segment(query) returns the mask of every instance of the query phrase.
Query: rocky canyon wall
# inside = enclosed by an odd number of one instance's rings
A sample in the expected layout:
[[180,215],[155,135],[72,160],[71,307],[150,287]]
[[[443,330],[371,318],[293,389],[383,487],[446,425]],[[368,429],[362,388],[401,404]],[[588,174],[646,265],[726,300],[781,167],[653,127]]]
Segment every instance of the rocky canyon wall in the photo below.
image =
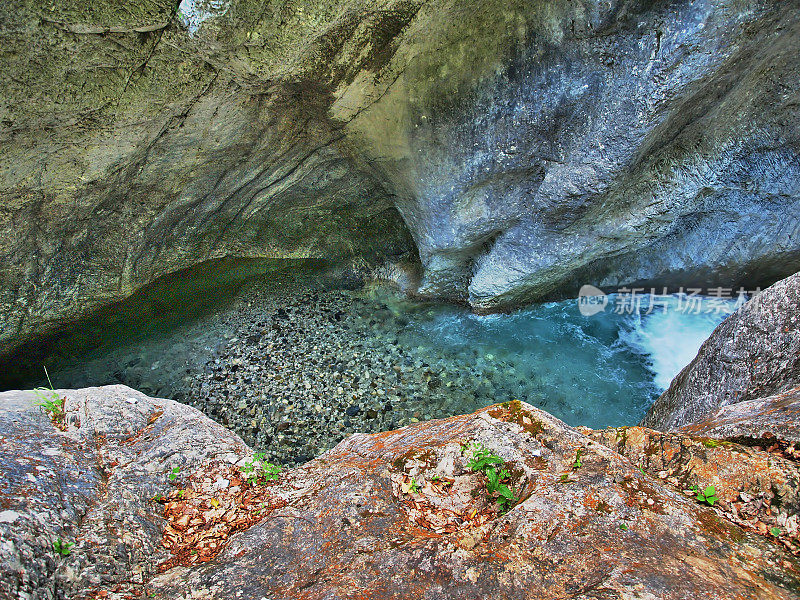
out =
[[580,285],[760,285],[800,269],[797,234],[800,211],[800,131],[798,127],[800,8],[797,2],[725,1],[503,2],[310,0],[274,2],[79,2],[58,0],[45,6],[29,0],[0,7],[0,354],[128,295],[161,276],[216,257],[322,258],[337,262],[360,256],[382,258],[417,251],[425,270],[420,295],[466,301],[479,311],[501,310],[539,299],[574,294]]

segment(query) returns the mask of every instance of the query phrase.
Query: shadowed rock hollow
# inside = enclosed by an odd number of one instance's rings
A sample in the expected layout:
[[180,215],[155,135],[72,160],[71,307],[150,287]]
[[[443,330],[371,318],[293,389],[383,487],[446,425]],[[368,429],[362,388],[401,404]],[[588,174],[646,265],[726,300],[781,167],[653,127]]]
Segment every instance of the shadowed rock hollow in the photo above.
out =
[[0,7],[0,144],[0,349],[5,352],[122,298],[162,275],[219,257],[322,258],[338,264],[363,256],[371,264],[417,250],[425,271],[420,294],[468,301],[478,310],[499,310],[540,298],[575,293],[579,284],[759,285],[800,269],[798,257],[798,116],[800,9],[795,2],[581,2],[321,1],[199,3],[167,1],[82,3],[60,0],[44,5],[29,0]]

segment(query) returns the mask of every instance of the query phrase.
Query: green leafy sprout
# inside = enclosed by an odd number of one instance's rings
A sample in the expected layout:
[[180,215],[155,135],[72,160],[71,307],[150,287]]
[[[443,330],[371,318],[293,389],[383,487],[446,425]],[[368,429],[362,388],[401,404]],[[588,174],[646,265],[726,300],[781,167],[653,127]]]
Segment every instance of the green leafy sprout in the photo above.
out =
[[771,529],[770,527],[770,532],[773,536],[777,537],[780,536],[781,532],[781,529],[778,527],[772,527]]
[[492,495],[497,494],[497,501],[503,511],[508,510],[509,504],[515,502],[516,498],[510,488],[501,482],[509,478],[511,474],[506,470],[502,468],[499,472],[493,467],[488,467],[485,471],[487,479],[487,490]]
[[469,446],[472,454],[472,457],[467,465],[472,471],[483,471],[489,466],[495,464],[503,464],[504,460],[487,449],[480,443],[474,443]]
[[278,479],[282,471],[281,467],[265,460],[266,456],[266,452],[256,452],[253,456],[241,469],[248,483],[252,485],[259,484],[263,484]]
[[466,465],[474,472],[483,472],[487,479],[487,490],[500,506],[501,512],[506,512],[517,499],[510,488],[502,482],[510,477],[510,473],[505,469],[498,470],[494,465],[502,465],[505,461],[499,456],[476,441],[467,447],[471,451],[472,457]]
[[64,422],[65,415],[63,407],[63,401],[54,389],[48,373],[46,367],[43,366],[48,381],[49,387],[37,387],[32,391],[42,401],[36,405],[41,407],[45,413],[49,413],[54,422],[60,423]]
[[700,490],[697,485],[693,485],[690,489],[696,494],[696,500],[702,503],[706,503],[711,506],[712,506],[718,501],[718,497],[716,495],[716,491],[714,486],[708,486],[704,489]]
[[581,458],[583,451],[582,449],[578,449],[576,452],[576,457],[574,462],[572,466],[573,470],[576,470],[582,467],[583,465]]
[[180,471],[180,467],[176,466],[171,471],[168,476],[169,481],[174,481],[178,478]]
[[75,545],[74,543],[63,541],[60,537],[53,542],[53,548],[56,553],[64,557],[69,556],[71,552],[71,547]]

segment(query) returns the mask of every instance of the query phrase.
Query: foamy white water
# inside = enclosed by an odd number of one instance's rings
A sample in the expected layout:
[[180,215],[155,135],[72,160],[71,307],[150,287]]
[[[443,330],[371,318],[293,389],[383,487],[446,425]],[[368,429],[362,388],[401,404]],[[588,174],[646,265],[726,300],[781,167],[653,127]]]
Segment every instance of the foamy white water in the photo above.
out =
[[[637,424],[654,400],[692,359],[716,326],[739,306],[735,301],[693,297],[689,303],[685,296],[659,297],[659,304],[650,312],[646,301],[629,311],[617,309],[622,299],[612,294],[602,311],[590,316],[583,316],[575,299],[536,305],[505,315],[477,316],[462,308],[434,305],[410,317],[411,322],[401,340],[436,361],[452,362],[452,367],[477,382],[489,375],[496,391],[490,400],[497,402],[513,398],[525,400],[548,411],[571,424],[599,427]],[[458,407],[459,412],[472,411],[487,400],[476,398],[475,405],[468,403]]]
[[627,324],[620,330],[620,340],[629,346],[636,352],[645,356],[649,369],[653,372],[655,384],[660,391],[666,390],[675,376],[694,359],[702,345],[721,322],[741,305],[743,301],[721,300],[714,298],[701,298],[688,310],[681,310],[686,307],[685,298],[672,295],[665,303],[650,314],[640,314],[630,315]]

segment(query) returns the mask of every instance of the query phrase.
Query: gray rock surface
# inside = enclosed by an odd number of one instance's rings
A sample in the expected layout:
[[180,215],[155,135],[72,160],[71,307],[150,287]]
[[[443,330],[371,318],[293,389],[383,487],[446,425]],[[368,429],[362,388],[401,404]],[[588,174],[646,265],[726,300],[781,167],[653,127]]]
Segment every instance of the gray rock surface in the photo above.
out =
[[[283,475],[276,484],[251,486],[234,475],[214,476],[213,472],[232,473],[250,450],[236,437],[187,406],[144,396],[122,386],[64,391],[66,416],[63,432],[33,405],[32,392],[0,393],[0,467],[4,473],[0,528],[0,593],[5,598],[292,598],[575,598],[798,598],[800,565],[789,549],[797,549],[797,516],[779,494],[797,475],[796,462],[771,456],[762,451],[723,444],[705,457],[702,444],[673,435],[673,445],[691,447],[685,458],[665,444],[663,457],[643,446],[653,465],[669,464],[681,481],[673,484],[622,455],[640,451],[636,441],[658,433],[631,427],[627,445],[614,443],[615,429],[595,433],[603,443],[526,404],[512,403],[380,434],[354,435],[321,457]],[[707,471],[725,483],[726,498],[765,489],[781,509],[784,546],[753,531],[750,523],[731,524],[721,506],[703,507],[680,490]],[[483,474],[472,472],[464,442],[481,443],[502,458],[511,473],[506,480],[520,501],[506,513],[500,513]],[[207,555],[208,541],[229,518],[240,520],[219,555]],[[228,506],[244,488],[262,496],[259,504]],[[67,557],[56,556],[51,545],[54,538],[76,543]],[[176,536],[183,553],[164,563]],[[173,467],[181,467],[175,483],[167,481]],[[156,493],[168,495],[166,503],[149,501]],[[412,478],[420,488],[414,493],[408,487]],[[723,472],[717,465],[737,465]]]
[[796,235],[800,213],[797,102],[800,89],[800,69],[794,52],[800,38],[800,14],[796,3],[662,2],[528,2],[425,5],[387,68],[398,78],[369,110],[359,108],[373,93],[361,77],[338,93],[331,114],[351,121],[344,130],[365,140],[363,151],[394,185],[397,205],[414,236],[426,273],[419,293],[466,300],[479,311],[503,309],[543,297],[571,295],[585,282],[612,288],[622,284],[689,286],[752,286],[790,274],[800,266]]
[[800,442],[800,386],[775,395],[741,402],[723,407],[705,416],[702,420],[682,427],[681,430],[692,435],[731,439],[763,440],[768,444],[770,439],[775,438],[789,442]]
[[73,3],[22,1],[0,7],[0,34],[5,51],[0,57],[0,349],[5,352],[132,292],[162,275],[221,256],[344,260],[354,255],[383,256],[410,250],[412,234],[425,269],[420,294],[469,301],[478,311],[499,310],[540,298],[574,293],[580,284],[756,285],[798,270],[798,103],[800,19],[798,3],[729,0],[658,3],[621,0],[462,2],[451,0],[288,0],[268,4],[247,0],[211,4],[183,2],[177,19],[175,1]]
[[[169,557],[162,545],[164,522],[151,498],[174,489],[168,475],[176,466],[179,470],[178,485],[203,469],[219,463],[230,465],[251,452],[237,436],[202,415],[199,411],[171,400],[153,399],[122,385],[78,390],[58,390],[58,396],[65,398],[65,430],[58,429],[36,404],[41,400],[31,391],[0,393],[0,553],[0,598],[29,599],[75,598],[99,588],[113,590],[117,585],[140,584],[154,577],[158,564]],[[52,544],[58,539],[72,546],[68,557],[55,554]]]
[[[709,418],[716,412],[713,422],[740,414],[744,421],[750,420],[765,407],[774,403],[777,418],[784,411],[780,407],[787,402],[791,403],[792,392],[800,383],[800,274],[795,274],[775,284],[745,304],[718,326],[699,351],[697,356],[672,382],[670,386],[651,407],[641,424],[657,429],[668,430]],[[749,407],[732,408],[717,414],[718,409],[739,403],[758,400]],[[796,416],[788,409],[784,420],[791,422]],[[754,421],[751,426],[754,431],[759,427]],[[786,396],[768,398],[786,392]]]

